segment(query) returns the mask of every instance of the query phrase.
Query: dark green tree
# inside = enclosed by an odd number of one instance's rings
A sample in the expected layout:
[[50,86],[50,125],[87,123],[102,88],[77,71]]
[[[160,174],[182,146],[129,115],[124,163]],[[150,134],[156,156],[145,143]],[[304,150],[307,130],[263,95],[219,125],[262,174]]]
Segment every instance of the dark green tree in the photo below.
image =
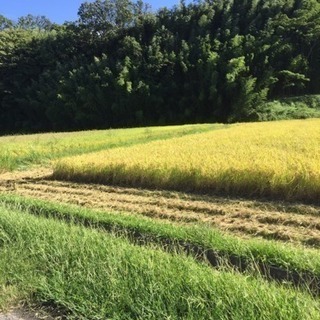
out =
[[28,15],[20,17],[18,20],[17,24],[15,26],[19,28],[32,30],[36,29],[49,31],[53,27],[53,23],[47,18],[44,16],[37,15],[37,16],[29,14]]

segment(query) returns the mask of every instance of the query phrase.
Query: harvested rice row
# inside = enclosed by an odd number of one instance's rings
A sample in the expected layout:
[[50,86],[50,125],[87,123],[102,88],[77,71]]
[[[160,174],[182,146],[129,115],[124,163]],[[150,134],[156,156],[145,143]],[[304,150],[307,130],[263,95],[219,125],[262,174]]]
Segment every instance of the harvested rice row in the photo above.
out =
[[319,206],[302,206],[298,204],[294,206],[282,203],[267,204],[263,202],[222,198],[216,197],[190,196],[186,194],[174,192],[170,193],[145,190],[118,188],[89,184],[81,184],[47,180],[32,181],[28,180],[16,180],[14,187],[0,184],[0,190],[40,199],[71,203],[87,207],[122,212],[122,214],[135,214],[168,221],[180,224],[204,223],[208,225],[225,231],[234,232],[241,236],[260,237],[303,244],[309,246],[320,247],[320,225]]

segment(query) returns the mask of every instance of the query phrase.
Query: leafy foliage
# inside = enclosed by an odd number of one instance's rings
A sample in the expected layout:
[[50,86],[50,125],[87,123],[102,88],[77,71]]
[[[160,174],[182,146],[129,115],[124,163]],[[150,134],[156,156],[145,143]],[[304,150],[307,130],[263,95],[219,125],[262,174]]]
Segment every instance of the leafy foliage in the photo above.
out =
[[1,15],[0,22],[0,132],[64,130],[215,121],[226,122],[257,119],[257,114],[266,100],[320,93],[320,3],[316,0],[282,0],[276,1],[248,0],[234,1],[226,0],[216,1],[204,0],[186,5],[184,1],[171,9],[164,8],[155,13],[150,12],[149,6],[140,1],[135,3],[128,0],[98,0],[83,3],[78,10],[79,20],[59,26],[52,24],[44,17],[25,16],[15,24]]

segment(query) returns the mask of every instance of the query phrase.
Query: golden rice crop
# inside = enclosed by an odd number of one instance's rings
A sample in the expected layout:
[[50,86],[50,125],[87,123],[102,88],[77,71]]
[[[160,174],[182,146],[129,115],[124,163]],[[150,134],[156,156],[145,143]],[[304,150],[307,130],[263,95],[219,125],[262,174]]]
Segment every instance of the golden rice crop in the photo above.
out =
[[128,148],[120,148],[74,157],[66,158],[56,163],[54,174],[56,178],[159,188],[167,188],[180,190],[204,192],[219,192],[246,195],[279,197],[290,199],[317,200],[320,194],[320,119],[315,119],[308,120],[280,121],[276,122],[236,124],[220,130],[203,133],[162,141],[151,142],[144,145],[138,145]]
[[22,165],[33,163],[40,163],[45,160],[57,158],[66,155],[72,155],[105,149],[117,146],[129,145],[172,136],[180,136],[186,134],[192,133],[198,130],[202,131],[209,130],[214,127],[222,127],[222,125],[218,126],[208,125],[186,125],[184,126],[150,127],[146,128],[96,130],[79,132],[59,133],[51,133],[27,135],[17,135],[0,137],[0,171],[14,169]]

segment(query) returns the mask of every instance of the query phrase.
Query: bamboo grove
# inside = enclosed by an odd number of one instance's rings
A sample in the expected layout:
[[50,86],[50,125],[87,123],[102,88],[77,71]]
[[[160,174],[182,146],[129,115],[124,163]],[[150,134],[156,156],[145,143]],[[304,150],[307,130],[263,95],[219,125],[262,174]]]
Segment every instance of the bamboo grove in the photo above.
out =
[[260,120],[264,102],[285,97],[318,94],[320,90],[320,0],[201,0],[188,4],[182,1],[171,9],[165,8],[153,12],[148,5],[139,0],[134,3],[128,0],[97,0],[90,3],[84,2],[79,8],[77,21],[66,22],[62,25],[51,23],[46,17],[25,16],[14,22],[0,15],[0,133],[49,131],[188,123],[201,122],[226,122]]

